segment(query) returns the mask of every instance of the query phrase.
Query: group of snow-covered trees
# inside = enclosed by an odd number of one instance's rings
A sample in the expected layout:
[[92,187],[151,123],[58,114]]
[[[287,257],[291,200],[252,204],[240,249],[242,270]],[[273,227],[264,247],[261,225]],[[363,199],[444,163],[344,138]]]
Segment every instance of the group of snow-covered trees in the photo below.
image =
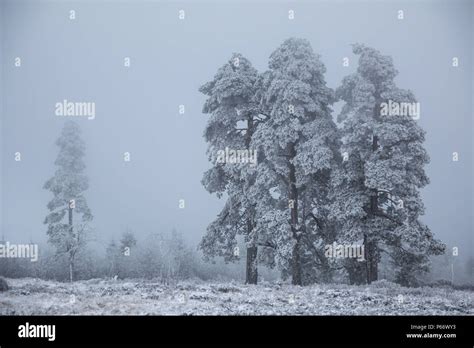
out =
[[[207,96],[203,109],[210,117],[204,133],[208,146],[208,157],[212,166],[204,175],[202,182],[207,191],[225,199],[224,207],[209,227],[199,246],[207,258],[219,256],[231,262],[242,256],[236,249],[239,238],[243,238],[246,246],[246,283],[257,284],[259,264],[277,268],[296,285],[330,281],[342,274],[352,283],[372,282],[379,278],[379,264],[385,257],[395,271],[394,279],[404,285],[414,284],[419,273],[427,270],[429,256],[443,253],[445,245],[434,239],[430,229],[419,220],[424,210],[419,190],[429,182],[423,166],[430,160],[423,146],[424,132],[412,116],[383,116],[380,105],[391,102],[408,103],[417,102],[412,92],[398,88],[394,81],[397,72],[390,57],[364,45],[354,44],[353,51],[359,58],[356,72],[344,78],[341,85],[334,91],[326,85],[324,65],[307,40],[291,38],[287,40],[271,54],[267,71],[260,74],[242,54],[234,54],[200,90]],[[342,244],[359,244],[364,246],[364,262],[348,258],[335,262],[325,256],[325,246],[335,242]],[[343,101],[342,109],[335,122],[332,115],[332,104]],[[244,155],[253,152],[257,154],[257,163],[250,163]],[[226,160],[222,160],[222,152],[226,151]]]
[[[424,133],[416,119],[407,114],[387,116],[381,105],[417,102],[412,92],[398,88],[394,81],[397,74],[391,58],[363,45],[353,45],[353,51],[359,58],[356,72],[344,78],[341,85],[334,91],[325,84],[325,66],[305,39],[288,39],[270,55],[268,71],[259,73],[245,56],[234,54],[217,72],[213,79],[199,88],[207,97],[203,109],[210,117],[204,133],[212,166],[204,175],[203,185],[210,192],[226,200],[223,209],[209,226],[199,246],[207,258],[219,256],[230,262],[246,256],[246,283],[257,284],[259,264],[277,268],[296,285],[331,281],[344,275],[350,283],[369,283],[378,279],[380,264],[389,262],[396,281],[405,285],[415,284],[417,275],[428,269],[429,256],[443,253],[444,245],[435,239],[427,226],[420,221],[424,209],[419,190],[430,182],[423,168],[430,158],[423,147]],[[57,142],[59,153],[56,160],[57,170],[44,187],[54,195],[48,205],[49,213],[45,219],[50,243],[68,260],[70,281],[74,279],[76,257],[87,241],[87,231],[92,215],[84,197],[88,184],[83,161],[85,147],[77,124],[69,120],[65,125]],[[334,243],[341,245],[362,245],[364,250],[363,261],[352,258],[335,259],[327,256],[324,249]],[[120,268],[121,257],[117,256],[118,245],[110,244],[111,270]],[[335,122],[332,107],[338,100],[344,104]],[[170,261],[166,273],[175,274],[181,267]],[[241,238],[245,241],[246,251],[241,253],[238,248]]]

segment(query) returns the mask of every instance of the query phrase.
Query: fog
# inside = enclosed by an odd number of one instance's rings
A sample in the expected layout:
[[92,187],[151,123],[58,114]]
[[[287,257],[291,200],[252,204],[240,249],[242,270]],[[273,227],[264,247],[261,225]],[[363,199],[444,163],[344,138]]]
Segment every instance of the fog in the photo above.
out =
[[[52,194],[41,187],[55,173],[54,163],[58,150],[54,143],[67,117],[55,116],[55,104],[64,100],[96,102],[96,118],[76,117],[87,145],[86,161],[90,187],[86,194],[94,219],[92,225],[99,241],[105,244],[129,227],[138,237],[157,232],[168,233],[174,227],[192,244],[198,243],[206,228],[220,210],[224,202],[209,194],[200,183],[203,173],[209,166],[203,132],[208,116],[201,113],[204,97],[198,90],[199,86],[211,79],[217,70],[235,51],[244,54],[260,72],[266,69],[269,55],[288,37],[300,37],[308,39],[327,67],[326,79],[330,88],[337,88],[343,77],[357,69],[357,62],[350,45],[356,42],[364,43],[392,56],[399,73],[397,80],[399,87],[412,90],[421,105],[421,126],[427,132],[425,145],[432,160],[426,169],[431,182],[423,191],[426,213],[422,219],[439,239],[451,246],[458,246],[460,256],[473,255],[472,143],[473,79],[473,2],[466,1],[409,1],[405,2],[325,1],[306,2],[230,1],[168,2],[88,2],[2,1],[1,6],[1,111],[2,129],[1,232],[5,239],[14,242],[46,242],[46,227],[43,223]],[[349,57],[350,67],[342,67],[342,57]],[[288,9],[295,10],[295,20],[288,20]],[[185,9],[185,20],[178,20],[179,9]],[[124,57],[131,57],[131,67],[124,67]],[[459,57],[459,67],[452,67],[452,57]],[[131,162],[124,162],[123,152],[130,152]],[[21,162],[14,161],[14,152],[21,152]],[[452,152],[459,152],[459,161],[452,162]],[[21,67],[14,67],[15,57],[21,57]],[[185,199],[185,209],[179,209],[179,199]],[[397,19],[397,12],[404,10],[404,20]],[[70,10],[76,11],[76,19],[69,20]],[[179,114],[179,105],[185,105],[185,114]]]

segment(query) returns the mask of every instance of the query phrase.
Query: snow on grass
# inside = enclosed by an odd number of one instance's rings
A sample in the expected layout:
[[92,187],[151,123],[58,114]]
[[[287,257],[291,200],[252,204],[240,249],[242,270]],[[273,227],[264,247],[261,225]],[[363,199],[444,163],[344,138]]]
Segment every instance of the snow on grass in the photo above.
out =
[[432,287],[407,288],[385,281],[376,282],[369,286],[352,286],[340,284],[329,284],[301,287],[285,284],[264,282],[258,285],[245,285],[234,282],[228,283],[219,282],[185,281],[172,285],[166,285],[156,281],[142,280],[109,280],[97,279],[75,282],[71,284],[30,278],[7,280],[11,287],[9,291],[0,293],[0,315],[204,315],[474,315],[474,292],[455,290],[449,287],[430,288]]

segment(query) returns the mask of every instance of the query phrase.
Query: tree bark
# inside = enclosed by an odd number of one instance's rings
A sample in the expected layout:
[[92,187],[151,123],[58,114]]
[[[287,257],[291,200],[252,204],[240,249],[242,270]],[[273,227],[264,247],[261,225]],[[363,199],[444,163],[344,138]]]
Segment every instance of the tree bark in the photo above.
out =
[[69,205],[68,210],[68,221],[70,230],[72,233],[73,217],[72,210],[73,210]]
[[364,237],[365,252],[366,266],[366,282],[369,284],[374,281],[378,281],[378,254],[377,243],[374,241],[370,241],[366,235]]
[[[246,284],[258,284],[258,266],[257,262],[258,250],[258,246],[254,245],[247,248],[246,267]],[[248,115],[247,120],[247,128],[245,141],[246,149],[249,150],[250,148],[250,144],[254,130],[254,121],[252,115]],[[247,234],[250,235],[253,230],[253,223],[252,218],[247,218]]]
[[298,239],[293,249],[292,270],[292,284],[295,285],[302,285],[302,274],[301,270],[300,249],[300,242]]
[[246,284],[257,284],[258,280],[257,254],[258,250],[257,246],[247,247],[246,269]]
[[[366,279],[368,284],[374,281],[378,280],[378,251],[377,242],[373,240],[369,240],[366,234],[364,240],[366,259],[366,270],[367,274]],[[372,189],[372,194],[370,198],[370,212],[372,219],[377,215],[378,207],[378,192],[377,188]],[[378,148],[378,138],[375,134],[372,139],[372,151],[375,152]]]
[[296,169],[294,165],[291,160],[296,156],[295,144],[290,144],[288,147],[288,155],[290,159],[288,163],[289,171],[289,191],[290,211],[290,218],[291,228],[295,242],[292,254],[292,285],[302,285],[302,275],[300,253],[300,248],[301,238],[298,233],[298,191],[296,187]]
[[[70,282],[73,282],[74,278],[74,245],[72,245],[70,250],[69,251],[69,278]],[[73,236],[73,210],[70,205],[70,203],[69,202],[68,211],[68,216],[69,226],[71,237]]]
[[71,279],[69,279],[71,283],[73,282],[74,278],[73,276],[74,272],[74,262],[72,257],[70,257],[69,268],[69,278]]

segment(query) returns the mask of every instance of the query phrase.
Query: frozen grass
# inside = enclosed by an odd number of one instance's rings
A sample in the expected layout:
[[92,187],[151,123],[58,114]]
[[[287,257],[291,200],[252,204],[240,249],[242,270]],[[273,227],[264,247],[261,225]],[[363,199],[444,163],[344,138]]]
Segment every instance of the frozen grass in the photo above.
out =
[[368,286],[353,286],[337,284],[317,285],[302,287],[276,283],[264,283],[257,285],[245,285],[234,282],[229,283],[219,282],[185,281],[172,285],[165,285],[159,282],[143,280],[109,280],[97,279],[76,282],[72,284],[28,278],[22,279],[7,279],[11,290],[0,294],[0,315],[204,315],[474,315],[474,292],[455,290],[448,287],[439,287],[405,288],[386,281],[380,281]]

